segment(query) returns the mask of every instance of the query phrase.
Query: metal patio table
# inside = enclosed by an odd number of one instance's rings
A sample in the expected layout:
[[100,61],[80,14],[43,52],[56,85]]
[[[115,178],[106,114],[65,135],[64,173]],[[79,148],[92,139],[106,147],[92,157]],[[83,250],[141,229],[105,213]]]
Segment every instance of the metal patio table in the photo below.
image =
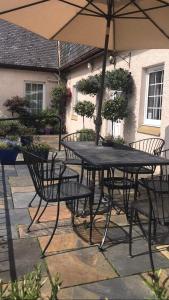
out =
[[105,169],[113,167],[134,167],[139,166],[137,167],[146,166],[156,166],[169,165],[169,160],[164,158],[152,155],[142,151],[131,148],[129,146],[121,145],[114,147],[107,147],[100,145],[96,146],[94,142],[67,142],[61,141],[61,144],[69,149],[85,162],[95,167],[98,167],[104,170]]
[[[89,141],[83,142],[69,142],[61,141],[61,144],[66,147],[77,155],[81,159],[84,164],[85,162],[94,167],[92,177],[93,185],[93,189],[95,185],[95,172],[94,170],[99,168],[102,172],[101,178],[105,177],[104,176],[104,170],[107,170],[109,166],[110,168],[117,167],[122,167],[127,170],[127,167],[137,167],[148,166],[158,166],[169,165],[169,160],[164,158],[160,157],[138,150],[131,148],[126,145],[118,145],[115,147],[107,147],[100,145],[96,146],[94,142],[87,142]],[[102,201],[103,189],[103,184],[100,190],[100,202]],[[100,203],[98,206],[99,207]]]

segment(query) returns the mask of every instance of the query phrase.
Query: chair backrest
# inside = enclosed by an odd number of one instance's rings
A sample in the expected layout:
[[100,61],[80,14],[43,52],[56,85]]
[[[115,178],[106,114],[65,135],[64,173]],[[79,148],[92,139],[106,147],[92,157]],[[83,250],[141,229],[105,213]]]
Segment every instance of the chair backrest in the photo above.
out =
[[146,188],[149,201],[152,208],[153,213],[152,217],[155,217],[158,222],[162,225],[169,225],[169,176],[152,176],[154,177],[141,179],[143,186]]
[[[24,160],[28,167],[35,189],[36,193],[44,200],[47,200],[47,198],[54,199],[52,200],[56,199],[56,194],[58,199],[59,197],[59,193],[60,189],[59,188],[62,181],[62,176],[66,167],[63,164],[60,160],[56,159],[56,155],[49,161],[47,161],[41,157],[35,155],[33,151],[33,147],[30,146],[28,149],[23,151],[23,154]],[[57,191],[56,188],[56,184],[55,187],[55,191],[54,189],[54,185],[56,180],[55,173],[56,164],[57,164],[58,172],[58,180]]]
[[159,138],[147,138],[149,139],[144,139],[136,141],[135,142],[129,143],[129,146],[135,149],[140,150],[146,152],[150,154],[156,155],[160,155],[163,147],[165,143],[165,141],[163,139]]
[[[96,135],[94,131],[84,130],[82,131],[78,131],[67,135],[62,138],[62,141],[73,142],[83,141],[84,142],[91,141],[95,141],[95,139]],[[66,148],[65,147],[65,151],[66,159],[78,159],[76,155],[70,150]],[[99,140],[102,141],[105,139],[101,136],[99,136]]]
[[[95,141],[96,133],[94,131],[86,130],[84,129],[83,131],[79,131],[72,133],[69,134],[63,137],[62,140],[67,141]],[[99,138],[101,141],[105,139],[100,135]]]
[[[163,175],[168,176],[169,174],[169,165],[164,165],[160,167],[160,173]],[[169,149],[166,149],[161,152],[161,156],[169,160]]]

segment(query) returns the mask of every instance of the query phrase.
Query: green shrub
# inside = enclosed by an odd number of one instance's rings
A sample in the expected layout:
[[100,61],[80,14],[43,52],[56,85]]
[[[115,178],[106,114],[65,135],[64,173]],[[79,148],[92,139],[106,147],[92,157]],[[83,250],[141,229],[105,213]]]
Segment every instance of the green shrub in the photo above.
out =
[[94,114],[95,106],[94,104],[89,101],[79,101],[74,108],[75,112],[79,115],[83,117],[83,130],[84,128],[84,117],[91,118],[92,118],[93,114]]
[[79,134],[79,139],[77,140],[82,141],[94,141],[95,139],[95,131],[91,129],[84,129],[77,131]]
[[[3,284],[2,280],[0,280],[0,300],[43,300],[42,296],[41,295],[41,287],[45,284],[46,280],[46,279],[42,281],[42,276],[41,267],[40,265],[35,267],[35,270],[29,273],[19,280],[17,280],[6,285]],[[55,280],[50,279],[51,287],[51,294],[48,299],[51,300],[58,300],[57,295],[59,290],[62,283],[60,280],[59,274],[57,273],[54,279]]]

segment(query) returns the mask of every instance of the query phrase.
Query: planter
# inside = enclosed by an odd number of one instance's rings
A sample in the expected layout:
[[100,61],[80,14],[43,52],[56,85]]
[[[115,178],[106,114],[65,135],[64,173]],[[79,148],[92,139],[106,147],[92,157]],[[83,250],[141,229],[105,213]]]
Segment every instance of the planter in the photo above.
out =
[[127,145],[114,142],[110,140],[105,140],[102,142],[102,146],[111,147],[115,148],[120,149],[132,150],[132,148]]
[[11,148],[7,149],[0,149],[0,162],[3,164],[14,164],[16,160],[16,158],[19,152],[19,149],[17,148]]

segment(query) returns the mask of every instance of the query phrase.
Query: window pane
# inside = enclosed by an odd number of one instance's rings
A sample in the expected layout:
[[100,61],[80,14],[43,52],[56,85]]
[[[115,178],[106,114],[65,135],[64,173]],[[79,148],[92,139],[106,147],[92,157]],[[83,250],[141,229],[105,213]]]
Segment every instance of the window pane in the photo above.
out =
[[154,97],[149,97],[148,100],[148,107],[153,107],[154,103]]
[[164,71],[163,71],[159,70],[161,71],[157,71],[150,73],[149,74],[149,81],[148,92],[147,111],[146,118],[152,120],[161,120],[161,112],[162,104],[163,86],[163,75]]
[[25,93],[26,97],[30,102],[30,109],[32,113],[37,113],[41,111],[42,111],[43,103],[43,84],[30,83],[26,83],[25,88]]
[[150,85],[149,87],[149,91],[148,95],[151,96],[155,94],[155,85]]
[[149,84],[154,84],[155,82],[155,73],[150,73],[149,78]]
[[156,72],[156,83],[159,83],[163,82],[163,71],[160,71]]

